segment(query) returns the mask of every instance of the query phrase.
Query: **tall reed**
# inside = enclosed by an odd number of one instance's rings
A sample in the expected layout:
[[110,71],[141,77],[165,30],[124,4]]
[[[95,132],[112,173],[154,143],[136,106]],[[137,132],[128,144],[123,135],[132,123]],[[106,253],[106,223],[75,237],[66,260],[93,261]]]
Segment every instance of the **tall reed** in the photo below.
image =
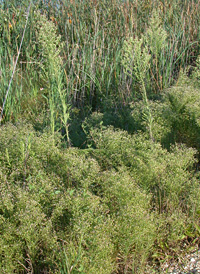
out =
[[[34,98],[37,91],[42,97],[40,90],[44,84],[44,80],[41,76],[40,57],[39,43],[34,22],[34,15],[33,10],[37,10],[47,18],[55,27],[56,35],[60,35],[63,46],[59,56],[62,56],[64,73],[62,79],[62,85],[68,99],[74,106],[82,108],[89,105],[93,110],[100,108],[104,100],[110,98],[116,99],[122,103],[128,103],[135,97],[139,88],[136,81],[125,74],[121,65],[120,59],[123,42],[131,37],[140,37],[148,31],[150,27],[154,8],[156,5],[159,19],[157,27],[164,30],[167,35],[165,46],[156,58],[151,58],[151,69],[147,75],[149,83],[146,87],[147,93],[152,96],[160,94],[164,88],[170,86],[178,76],[180,69],[185,67],[189,64],[193,64],[199,52],[199,40],[200,36],[199,25],[199,18],[200,6],[199,1],[177,0],[162,2],[158,0],[130,1],[123,1],[119,0],[111,1],[104,0],[98,1],[91,0],[77,1],[64,0],[62,4],[55,1],[33,1],[33,8],[30,14],[30,20],[25,38],[18,70],[13,88],[11,100],[7,107],[5,118],[16,117],[26,109],[30,104],[23,104],[27,97]],[[6,83],[8,76],[4,71],[6,66],[7,74],[10,70],[19,45],[20,37],[25,21],[24,13],[26,6],[26,1],[11,1],[7,4],[0,4],[1,20],[1,69],[2,73],[1,82]],[[52,97],[60,98],[57,90]],[[21,92],[13,91],[21,85]],[[0,97],[2,101],[3,88]],[[62,125],[56,122],[58,127]]]

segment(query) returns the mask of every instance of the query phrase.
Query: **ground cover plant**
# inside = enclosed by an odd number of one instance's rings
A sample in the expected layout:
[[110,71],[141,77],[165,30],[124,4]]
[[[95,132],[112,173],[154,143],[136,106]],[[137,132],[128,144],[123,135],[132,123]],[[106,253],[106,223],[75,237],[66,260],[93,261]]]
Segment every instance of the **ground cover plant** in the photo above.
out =
[[[199,199],[200,192],[198,179],[191,168],[195,161],[195,150],[184,146],[175,146],[171,152],[139,135],[132,136],[123,131],[116,130],[109,128],[92,130],[91,134],[97,149],[87,149],[82,151],[76,148],[62,149],[62,142],[58,135],[54,141],[52,135],[48,133],[37,133],[31,126],[21,122],[16,125],[8,124],[1,127],[1,209],[1,270],[5,273],[32,271],[37,272],[44,271],[69,273],[73,269],[74,273],[110,273],[114,271],[144,273],[147,261],[159,250],[161,258],[171,248],[176,250],[176,242],[185,239],[190,236],[196,237],[199,215]],[[60,253],[64,255],[60,262]]]
[[[60,273],[64,274],[119,273],[162,273],[160,266],[164,261],[176,260],[181,252],[188,252],[199,244],[200,228],[200,183],[199,179],[200,125],[200,87],[199,16],[200,6],[199,1],[160,1],[156,0],[148,1],[96,0],[32,1],[29,9],[30,1],[12,1],[0,2],[0,112],[0,265],[0,273]],[[20,44],[26,21],[28,22],[20,52]],[[16,57],[20,53],[14,73]]]

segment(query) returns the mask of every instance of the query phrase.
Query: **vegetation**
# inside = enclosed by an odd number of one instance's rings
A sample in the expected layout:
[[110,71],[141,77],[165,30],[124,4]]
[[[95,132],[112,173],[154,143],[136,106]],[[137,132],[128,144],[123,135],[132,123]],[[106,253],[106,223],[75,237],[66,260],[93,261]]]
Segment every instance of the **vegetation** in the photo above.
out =
[[[28,13],[29,1],[22,0],[0,1],[0,85],[0,109],[2,117],[0,131],[0,273],[24,273],[100,274],[135,273],[160,273],[159,266],[166,261],[175,260],[184,248],[187,253],[199,242],[200,230],[200,181],[199,176],[200,144],[200,25],[199,18],[200,6],[199,1],[180,0],[108,1],[83,0],[45,1],[33,0]],[[15,60],[20,52],[15,72]],[[26,33],[22,42],[22,36],[24,29]]]

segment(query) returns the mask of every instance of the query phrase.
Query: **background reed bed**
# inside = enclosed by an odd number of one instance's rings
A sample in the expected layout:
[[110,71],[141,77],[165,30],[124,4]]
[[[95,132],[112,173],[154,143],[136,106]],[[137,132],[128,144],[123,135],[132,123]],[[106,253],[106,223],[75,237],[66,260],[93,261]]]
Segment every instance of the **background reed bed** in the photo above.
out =
[[[44,98],[48,93],[48,85],[41,75],[41,63],[43,66],[42,51],[36,34],[37,24],[34,11],[38,10],[40,14],[45,16],[47,22],[51,22],[56,35],[60,36],[63,43],[63,48],[61,52],[63,76],[62,83],[66,93],[66,101],[72,105],[81,109],[87,106],[93,110],[99,109],[108,99],[126,104],[132,101],[137,95],[140,88],[134,78],[130,78],[124,73],[124,69],[121,63],[121,53],[124,41],[146,33],[147,29],[156,22],[151,23],[154,7],[157,7],[160,25],[166,33],[165,46],[160,48],[157,58],[152,55],[150,67],[147,75],[148,81],[147,90],[150,97],[161,94],[163,90],[173,84],[178,77],[180,69],[189,65],[193,65],[199,53],[199,15],[200,6],[199,1],[129,1],[97,1],[85,0],[80,2],[64,0],[65,1],[33,1],[28,27],[25,37],[18,67],[7,104],[4,116],[5,120],[15,119],[20,113],[31,111],[29,107],[38,108],[37,104],[44,104],[48,108]],[[24,14],[27,8],[27,1],[10,1],[1,3],[1,58],[1,97],[1,105],[4,97],[8,79],[16,57],[25,20]],[[27,105],[28,97],[31,103]],[[152,37],[156,40],[160,37]]]

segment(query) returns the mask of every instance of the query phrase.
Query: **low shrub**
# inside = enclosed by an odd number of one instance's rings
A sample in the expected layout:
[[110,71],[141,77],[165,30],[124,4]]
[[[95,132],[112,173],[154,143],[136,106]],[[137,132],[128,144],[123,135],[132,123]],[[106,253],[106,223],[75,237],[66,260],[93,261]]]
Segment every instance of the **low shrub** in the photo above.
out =
[[57,134],[51,135],[47,132],[39,133],[22,121],[15,125],[7,124],[0,128],[0,186],[1,190],[0,219],[1,228],[0,251],[0,268],[2,273],[83,273],[144,273],[147,265],[153,262],[153,257],[160,261],[165,253],[176,250],[175,245],[188,237],[192,239],[197,239],[199,235],[199,208],[198,204],[200,193],[198,173],[194,174],[192,167],[195,162],[195,150],[182,145],[175,145],[170,152],[162,148],[160,144],[148,139],[139,133],[131,135],[124,131],[102,126],[101,121],[99,126],[90,130],[90,137],[95,147],[82,150],[75,148],[63,148],[61,141],[62,137]]

